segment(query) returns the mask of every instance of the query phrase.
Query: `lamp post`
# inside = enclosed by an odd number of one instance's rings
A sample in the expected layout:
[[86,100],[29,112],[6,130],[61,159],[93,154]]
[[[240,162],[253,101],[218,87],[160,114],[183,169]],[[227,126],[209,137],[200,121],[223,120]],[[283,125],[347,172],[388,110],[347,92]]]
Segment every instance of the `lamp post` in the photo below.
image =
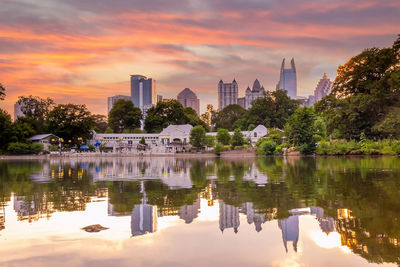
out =
[[63,138],[59,138],[58,140],[59,142],[59,153],[61,157],[62,149],[62,143],[64,142]]
[[123,137],[119,137],[119,143],[120,153],[122,153],[122,141],[124,138]]

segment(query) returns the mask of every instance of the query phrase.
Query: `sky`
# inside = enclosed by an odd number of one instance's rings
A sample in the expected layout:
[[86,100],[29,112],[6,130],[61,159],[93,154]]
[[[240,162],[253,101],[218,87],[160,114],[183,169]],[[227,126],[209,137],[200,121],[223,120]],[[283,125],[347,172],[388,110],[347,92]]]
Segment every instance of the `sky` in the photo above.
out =
[[331,79],[335,79],[337,67],[366,48],[390,46],[400,32],[400,1],[395,0],[216,0],[17,0],[0,0],[0,81],[7,90],[7,99],[0,103],[0,107],[13,114],[13,105],[21,95],[35,95],[52,98],[58,103],[86,104],[93,113],[107,114],[107,97],[118,94],[130,95],[129,75],[140,74],[157,80],[157,92],[167,98],[175,98],[180,91],[189,86],[200,98],[201,111],[205,110],[206,103],[217,107],[217,85],[220,79],[229,83],[235,78],[239,85],[239,96],[244,95],[244,91],[257,77],[267,90],[274,90],[279,78],[279,70],[283,57],[288,64],[293,57],[297,66],[298,95],[311,95],[325,71]]

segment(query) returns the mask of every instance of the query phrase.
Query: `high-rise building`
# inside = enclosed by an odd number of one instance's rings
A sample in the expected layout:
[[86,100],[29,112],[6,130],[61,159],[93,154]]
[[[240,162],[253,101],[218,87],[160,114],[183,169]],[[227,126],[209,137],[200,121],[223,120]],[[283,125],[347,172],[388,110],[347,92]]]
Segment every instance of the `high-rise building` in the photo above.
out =
[[221,79],[218,85],[218,99],[219,107],[218,105],[219,111],[223,109],[227,106],[233,104],[237,104],[238,94],[238,85],[235,79],[234,79],[232,83],[224,83]]
[[285,59],[283,59],[280,72],[280,79],[276,87],[277,90],[281,89],[282,90],[286,90],[288,94],[288,96],[292,98],[296,98],[297,96],[297,84],[296,69],[294,60],[292,57],[291,63],[291,67],[288,69],[285,68]]
[[144,76],[140,75],[131,75],[131,97],[135,107],[139,107],[143,111],[143,107],[147,105],[156,104],[157,102],[156,85],[156,81],[151,78],[148,78]]
[[197,97],[197,96],[191,89],[187,88],[184,89],[184,90],[180,92],[177,96],[177,100],[186,108],[186,107],[190,107],[194,109],[197,113],[199,116],[200,108],[200,101]]
[[260,83],[257,78],[254,82],[252,89],[250,89],[250,87],[247,88],[245,94],[245,107],[243,108],[247,109],[251,108],[251,103],[256,99],[264,96],[265,92],[265,91],[264,87],[260,85]]
[[21,104],[18,102],[17,101],[14,105],[14,120],[15,122],[18,118],[19,117],[23,117],[24,115],[22,111],[23,104]]
[[114,95],[116,96],[108,97],[108,113],[109,113],[113,106],[116,101],[120,99],[129,100],[131,101],[132,100],[130,96],[120,95]]
[[297,251],[297,245],[299,238],[299,220],[298,215],[292,215],[285,219],[278,220],[278,225],[282,232],[282,237],[284,245],[286,252],[288,252],[287,244],[288,240],[293,242],[293,248],[296,253]]
[[157,103],[162,101],[163,100],[163,96],[161,95],[157,95]]
[[314,92],[315,102],[319,101],[324,97],[330,94],[330,93],[332,89],[332,83],[325,73],[324,73],[322,78],[320,79]]
[[246,104],[245,106],[246,101],[245,97],[241,97],[237,99],[237,104],[244,108],[245,108]]

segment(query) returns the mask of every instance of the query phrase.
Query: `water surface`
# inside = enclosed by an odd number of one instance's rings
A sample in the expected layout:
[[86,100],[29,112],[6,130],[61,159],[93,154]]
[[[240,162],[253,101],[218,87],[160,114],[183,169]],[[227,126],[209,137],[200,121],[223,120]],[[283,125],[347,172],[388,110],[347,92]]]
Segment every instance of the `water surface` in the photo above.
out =
[[[365,158],[291,158],[224,159],[124,158],[68,159],[0,161],[0,265],[13,266],[218,266],[364,266],[377,264],[400,265],[400,158],[393,157]],[[110,229],[94,233],[81,230],[91,224],[99,224]]]

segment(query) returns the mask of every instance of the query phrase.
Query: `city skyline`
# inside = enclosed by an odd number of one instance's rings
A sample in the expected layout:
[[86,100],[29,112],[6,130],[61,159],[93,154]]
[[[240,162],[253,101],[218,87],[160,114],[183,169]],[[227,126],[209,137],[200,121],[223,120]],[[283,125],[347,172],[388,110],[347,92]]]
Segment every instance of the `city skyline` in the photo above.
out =
[[259,79],[267,90],[273,90],[279,79],[279,68],[282,58],[296,58],[298,95],[307,96],[312,94],[319,79],[324,71],[333,81],[338,66],[365,48],[376,46],[381,47],[390,45],[397,33],[399,2],[394,0],[374,1],[329,1],[319,2],[286,0],[276,3],[265,1],[189,1],[183,4],[177,0],[167,4],[153,1],[143,2],[132,2],[118,1],[111,6],[104,1],[95,6],[88,0],[50,1],[9,0],[0,2],[0,55],[0,82],[7,88],[7,99],[0,105],[11,114],[18,96],[30,94],[53,98],[58,103],[85,103],[92,112],[105,114],[107,110],[107,97],[114,95],[129,95],[129,75],[137,73],[157,79],[158,93],[170,99],[185,87],[193,88],[201,101],[201,114],[208,102],[217,107],[215,85],[220,79],[230,81],[234,78],[239,82],[239,97],[243,97],[243,89],[252,84],[255,78]]

